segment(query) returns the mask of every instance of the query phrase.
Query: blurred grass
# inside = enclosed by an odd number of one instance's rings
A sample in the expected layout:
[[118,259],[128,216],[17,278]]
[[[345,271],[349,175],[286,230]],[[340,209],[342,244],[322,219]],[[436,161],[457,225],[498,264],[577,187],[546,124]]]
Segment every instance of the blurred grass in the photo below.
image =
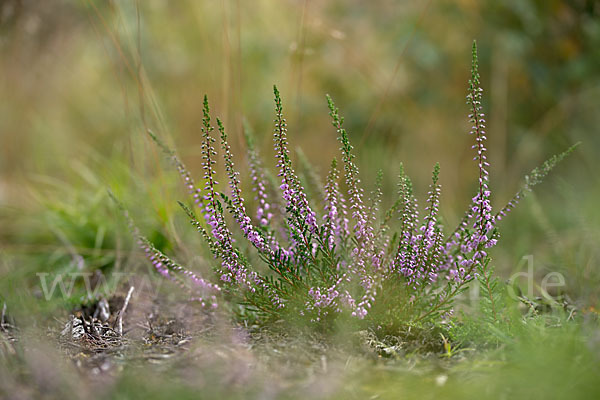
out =
[[[465,349],[449,358],[436,354],[391,358],[374,357],[358,348],[329,346],[325,348],[307,338],[283,338],[271,343],[268,338],[258,344],[236,337],[236,331],[220,330],[218,337],[196,336],[184,352],[159,362],[145,364],[138,361],[142,355],[129,350],[130,361],[114,360],[109,373],[78,373],[76,364],[65,362],[62,355],[34,335],[23,337],[30,349],[8,359],[11,363],[0,362],[0,395],[20,394],[24,398],[37,398],[36,391],[43,391],[45,398],[116,398],[120,399],[199,398],[282,398],[349,399],[382,398],[434,399],[438,398],[487,399],[523,398],[538,399],[583,399],[596,398],[600,392],[597,377],[600,370],[597,321],[569,322],[556,315],[540,318],[522,326],[511,342],[496,350],[475,352]],[[7,367],[15,368],[8,374]],[[103,365],[101,358],[97,369]]]
[[[0,3],[0,89],[4,95],[0,115],[0,294],[24,325],[41,325],[70,304],[40,301],[37,272],[77,271],[81,259],[87,271],[133,268],[139,259],[130,253],[131,240],[105,192],[109,186],[131,207],[136,219],[157,245],[199,269],[211,267],[195,253],[202,246],[178,211],[176,200],[185,198],[176,177],[143,130],[150,127],[173,144],[191,170],[200,176],[199,136],[201,97],[208,93],[213,110],[225,121],[239,165],[244,162],[243,119],[252,127],[262,154],[273,166],[271,138],[273,113],[271,86],[276,83],[282,92],[292,148],[300,148],[322,176],[338,149],[336,135],[329,122],[324,95],[331,94],[345,117],[367,190],[373,186],[377,169],[384,170],[384,207],[392,201],[400,160],[423,197],[435,162],[441,162],[442,214],[450,227],[458,221],[474,190],[476,181],[464,102],[472,39],[478,39],[488,125],[494,206],[501,206],[516,191],[520,177],[545,159],[579,140],[584,144],[501,224],[502,243],[493,253],[497,272],[504,278],[523,269],[522,257],[533,254],[536,283],[552,270],[564,274],[566,285],[562,292],[583,308],[598,307],[600,298],[600,211],[598,105],[600,94],[600,6],[594,0],[426,1],[249,1],[46,1],[10,0]],[[349,391],[388,385],[391,394],[428,398],[438,373],[450,376],[438,394],[469,397],[490,391],[516,397],[559,398],[560,371],[565,362],[569,378],[581,385],[581,398],[595,390],[593,374],[597,373],[597,348],[588,352],[584,344],[593,335],[570,326],[533,340],[523,339],[492,360],[467,360],[465,386],[459,364],[449,372],[430,371],[416,376],[384,367],[356,373],[360,378],[347,383]],[[127,391],[139,376],[128,371],[110,394],[130,397],[168,393],[161,380],[145,392]],[[536,385],[526,376],[538,376],[553,383]]]

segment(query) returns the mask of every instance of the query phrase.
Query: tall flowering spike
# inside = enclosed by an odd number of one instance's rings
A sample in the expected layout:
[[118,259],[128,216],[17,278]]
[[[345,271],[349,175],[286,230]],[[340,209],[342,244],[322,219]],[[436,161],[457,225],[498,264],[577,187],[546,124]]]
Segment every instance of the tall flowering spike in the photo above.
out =
[[467,103],[470,107],[470,113],[469,118],[472,125],[471,132],[475,137],[476,142],[472,147],[477,153],[474,159],[478,163],[479,173],[479,191],[474,200],[474,209],[476,216],[476,226],[482,236],[493,229],[493,220],[491,212],[490,197],[490,193],[488,185],[489,179],[488,164],[486,154],[487,150],[485,147],[486,138],[484,114],[482,111],[481,99],[483,90],[480,86],[480,78],[478,70],[478,60],[476,43],[474,40],[472,52],[472,65],[471,78],[469,81],[469,92],[467,96]]
[[423,278],[433,282],[437,279],[438,271],[440,267],[442,255],[444,248],[442,242],[443,238],[441,230],[437,226],[437,220],[439,212],[439,207],[441,190],[441,186],[438,182],[440,169],[439,163],[436,163],[432,176],[432,181],[429,192],[426,210],[426,215],[424,219],[424,224],[422,228],[422,240],[421,244],[422,252],[421,261],[424,272]]
[[221,147],[223,151],[223,156],[225,164],[225,169],[229,179],[229,186],[230,186],[232,202],[236,209],[239,209],[241,204],[243,207],[243,199],[241,195],[239,172],[236,171],[233,161],[233,157],[230,146],[227,139],[227,135],[223,124],[221,120],[217,118],[217,125],[221,141]]
[[217,153],[214,146],[216,139],[210,134],[214,129],[211,125],[211,121],[209,105],[207,95],[204,96],[203,111],[202,142],[201,146],[202,160],[202,165],[204,170],[205,188],[206,194],[204,198],[206,204],[203,213],[207,223],[211,227],[211,231],[217,242],[230,246],[232,241],[231,238],[231,233],[227,227],[224,218],[221,205],[217,196],[216,187],[218,183],[215,178],[216,171],[214,167],[216,160]]
[[413,189],[412,182],[409,176],[405,174],[403,166],[401,163],[400,168],[399,195],[402,200],[401,225],[401,232],[410,236],[414,235],[416,230],[416,226],[419,214],[417,208],[417,204],[416,199],[413,193]]
[[245,135],[248,152],[247,154],[249,170],[253,188],[252,189],[255,193],[255,199],[258,203],[256,214],[256,219],[261,226],[269,226],[274,214],[272,209],[272,205],[269,201],[267,190],[268,185],[260,158],[256,149],[255,149],[253,141],[248,129],[245,130]]
[[335,127],[338,134],[341,145],[342,157],[344,164],[345,179],[348,189],[350,209],[352,213],[352,217],[355,221],[354,232],[358,239],[364,239],[368,240],[370,238],[365,238],[368,229],[368,223],[363,201],[363,189],[359,186],[360,180],[358,177],[359,172],[357,167],[353,160],[355,156],[352,151],[353,147],[350,143],[348,135],[343,126],[344,119],[339,114],[339,110],[335,105],[331,97],[327,95],[327,99],[333,126]]
[[301,226],[306,225],[311,233],[317,232],[318,228],[315,212],[311,208],[308,203],[304,189],[301,185],[299,180],[293,169],[289,153],[287,138],[287,125],[286,121],[283,117],[282,103],[279,91],[274,85],[274,91],[276,110],[276,115],[274,133],[274,137],[276,156],[278,160],[277,166],[280,170],[278,175],[281,179],[281,188],[287,207],[296,218],[301,216],[303,220],[295,222],[297,233],[302,236]]
[[[443,267],[450,269],[449,279],[459,282],[465,282],[474,278],[473,272],[479,268],[483,268],[487,254],[485,249],[494,246],[497,240],[493,231],[495,222],[490,201],[489,178],[487,157],[485,145],[486,139],[484,115],[482,111],[481,99],[483,90],[480,86],[480,79],[478,69],[477,46],[474,40],[472,54],[472,65],[471,78],[469,82],[469,92],[467,96],[467,103],[470,108],[469,119],[472,125],[470,133],[475,136],[475,144],[471,147],[477,151],[474,160],[478,163],[479,175],[479,189],[477,194],[473,197],[471,205],[465,216],[451,237],[445,243]],[[474,217],[473,232],[467,231],[467,223]]]
[[399,178],[398,191],[400,202],[400,221],[401,227],[399,244],[393,264],[394,269],[398,270],[401,274],[408,278],[409,284],[418,278],[413,276],[417,270],[416,261],[417,254],[415,245],[417,241],[416,235],[418,216],[417,203],[413,193],[412,183],[409,177],[405,174],[403,165],[401,163]]
[[214,178],[216,172],[213,167],[216,163],[215,159],[217,154],[214,145],[216,139],[210,134],[214,129],[211,125],[210,111],[207,96],[204,97],[202,135],[203,137],[201,149],[202,154],[205,183],[205,207],[203,211],[204,217],[218,246],[221,248],[222,260],[222,270],[221,280],[228,282],[234,281],[244,287],[252,289],[255,288],[256,280],[253,276],[253,272],[248,271],[245,265],[240,259],[239,255],[233,245],[232,235],[227,226],[225,220],[222,206],[217,196],[216,187],[218,183]]
[[240,228],[243,232],[245,237],[259,250],[263,252],[270,252],[264,238],[260,233],[253,225],[250,218],[247,214],[244,203],[240,187],[239,173],[235,169],[230,146],[227,140],[227,136],[222,122],[217,118],[218,129],[221,135],[221,142],[226,172],[229,178],[229,184],[231,191],[231,197],[233,206],[232,210],[234,217]]
[[[383,193],[382,194],[383,174],[383,170],[379,169],[377,173],[375,187],[371,195],[371,202],[370,211],[368,215],[368,222],[371,227],[377,226],[379,214],[379,209],[381,204]],[[373,251],[371,263],[376,270],[381,268],[386,248],[386,241],[384,237],[384,230],[382,224],[373,234],[374,240],[374,244],[377,249]]]
[[341,146],[342,157],[344,164],[345,178],[348,191],[350,207],[355,224],[353,230],[358,245],[352,250],[353,259],[349,266],[349,270],[353,276],[357,280],[364,290],[364,294],[358,301],[352,314],[361,319],[366,316],[374,301],[378,285],[377,266],[372,264],[374,260],[377,265],[377,258],[375,256],[375,243],[374,227],[369,223],[369,219],[363,203],[363,190],[360,186],[359,171],[353,160],[354,156],[347,132],[343,127],[343,120],[331,97],[327,95],[327,100],[333,125],[339,135]]
[[429,211],[425,218],[426,222],[429,224],[435,223],[439,210],[439,206],[441,190],[441,185],[437,182],[439,181],[440,165],[439,163],[436,163],[434,170],[432,174],[432,184],[430,185],[430,189],[426,211]]
[[326,213],[323,218],[325,223],[325,238],[330,249],[341,242],[344,242],[349,234],[348,229],[348,221],[346,217],[346,211],[341,194],[339,191],[339,183],[338,185],[339,176],[337,168],[337,161],[334,157],[332,161],[330,171],[327,178],[325,188],[325,206],[324,208]]
[[214,177],[216,171],[213,167],[216,163],[215,159],[217,154],[214,145],[216,139],[210,135],[214,128],[211,124],[210,110],[207,96],[205,94],[203,105],[203,125],[201,129],[203,138],[201,147],[202,151],[202,164],[204,171],[204,177],[206,181],[205,189],[207,192],[207,201],[209,201],[209,205],[214,211],[217,207],[214,203],[216,200],[215,187],[218,183]]

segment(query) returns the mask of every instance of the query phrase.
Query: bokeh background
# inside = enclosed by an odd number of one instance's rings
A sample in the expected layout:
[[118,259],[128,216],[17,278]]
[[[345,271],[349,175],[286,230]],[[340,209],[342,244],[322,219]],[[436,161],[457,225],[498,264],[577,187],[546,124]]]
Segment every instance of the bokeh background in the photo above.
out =
[[592,0],[482,0],[366,1],[350,0],[237,0],[59,1],[7,0],[0,2],[0,252],[0,295],[28,299],[37,282],[35,272],[124,267],[134,260],[128,235],[105,191],[109,186],[117,192],[155,243],[185,260],[194,260],[196,242],[190,240],[175,201],[185,196],[167,162],[144,132],[148,127],[175,146],[187,165],[201,177],[199,132],[202,96],[208,94],[214,113],[224,119],[240,164],[244,162],[243,124],[249,125],[268,164],[272,165],[273,83],[281,89],[293,149],[300,148],[322,177],[339,148],[330,122],[324,94],[331,94],[344,115],[367,191],[372,188],[378,168],[385,172],[386,205],[393,201],[399,165],[402,161],[421,198],[425,197],[434,162],[442,163],[443,217],[450,227],[457,223],[475,190],[477,172],[472,156],[465,100],[473,39],[478,43],[488,129],[494,206],[502,206],[518,188],[523,175],[556,153],[581,140],[582,144],[501,226],[502,242],[493,254],[498,273],[505,278],[524,268],[522,257],[533,254],[537,283],[550,271],[562,272],[566,279],[565,293],[584,306],[596,305],[600,294],[600,219],[599,198],[600,3]]

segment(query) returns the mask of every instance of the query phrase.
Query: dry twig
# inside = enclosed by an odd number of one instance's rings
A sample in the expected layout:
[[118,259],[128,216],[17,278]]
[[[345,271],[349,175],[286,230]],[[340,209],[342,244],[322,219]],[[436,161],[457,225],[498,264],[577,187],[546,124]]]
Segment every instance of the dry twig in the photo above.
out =
[[4,302],[1,315],[0,322],[0,329],[3,330],[4,330],[5,320],[6,313],[6,309],[7,307],[6,302]]
[[123,316],[125,312],[131,297],[134,290],[134,286],[131,286],[129,290],[122,308],[119,313],[118,320],[118,332],[122,337],[123,333],[123,324],[122,319],[123,321]]

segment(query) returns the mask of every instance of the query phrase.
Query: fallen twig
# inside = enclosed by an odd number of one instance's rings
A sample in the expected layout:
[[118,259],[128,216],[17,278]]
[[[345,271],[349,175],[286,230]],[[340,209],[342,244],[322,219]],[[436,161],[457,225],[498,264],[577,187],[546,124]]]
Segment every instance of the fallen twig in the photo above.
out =
[[0,329],[4,330],[5,320],[6,310],[7,306],[5,301],[3,304],[3,306],[0,321]]
[[131,286],[126,297],[122,308],[119,313],[118,320],[118,332],[122,337],[123,333],[123,322],[122,324],[123,317],[131,297],[134,290],[134,286]]

